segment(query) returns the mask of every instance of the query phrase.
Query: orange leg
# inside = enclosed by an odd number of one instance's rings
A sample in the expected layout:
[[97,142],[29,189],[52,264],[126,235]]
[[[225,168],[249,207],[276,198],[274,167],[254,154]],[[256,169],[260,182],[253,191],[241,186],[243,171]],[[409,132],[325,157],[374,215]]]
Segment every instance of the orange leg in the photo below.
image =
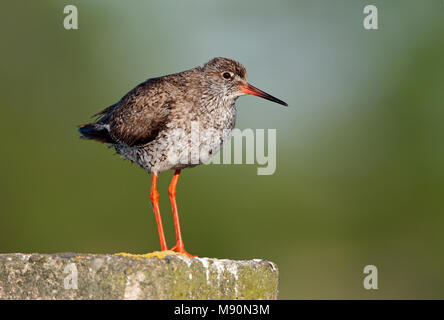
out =
[[181,170],[176,170],[172,179],[168,190],[169,192],[169,197],[172,209],[173,218],[174,222],[176,237],[176,245],[171,249],[186,255],[190,257],[194,257],[194,256],[185,251],[180,228],[178,212],[176,200],[176,188],[179,177]]
[[153,173],[152,178],[152,183],[150,193],[150,197],[153,208],[155,215],[158,230],[160,241],[160,246],[162,251],[167,250],[168,250],[165,238],[162,222],[159,207],[159,194],[156,187],[157,183],[157,175]]

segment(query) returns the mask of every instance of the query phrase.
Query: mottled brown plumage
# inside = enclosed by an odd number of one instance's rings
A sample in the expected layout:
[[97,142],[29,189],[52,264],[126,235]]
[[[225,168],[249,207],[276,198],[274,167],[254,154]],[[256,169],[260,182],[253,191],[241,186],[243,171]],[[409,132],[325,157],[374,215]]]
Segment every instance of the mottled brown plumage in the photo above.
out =
[[[122,157],[136,163],[154,175],[169,169],[176,170],[176,174],[183,168],[191,167],[209,160],[229,138],[234,127],[236,114],[235,101],[238,97],[247,94],[253,94],[284,105],[286,103],[265,93],[247,83],[245,68],[238,62],[225,58],[214,58],[203,66],[175,74],[149,79],[137,86],[125,95],[120,101],[97,114],[98,118],[96,122],[80,126],[79,130],[83,138],[91,139],[111,144]],[[198,141],[193,140],[193,133],[197,129],[199,136]],[[197,158],[193,157],[193,149],[199,150]],[[159,226],[160,215],[156,214]],[[162,226],[160,222],[159,235]],[[179,240],[177,246],[180,247]]]
[[[203,145],[208,144],[209,156],[214,155],[229,137],[230,131],[234,126],[236,112],[234,102],[240,96],[245,94],[241,87],[247,84],[245,68],[239,63],[233,60],[225,58],[215,58],[203,66],[179,73],[156,78],[151,78],[137,86],[129,92],[117,103],[107,108],[98,114],[100,118],[94,123],[81,126],[80,130],[84,138],[92,139],[112,144],[118,153],[125,158],[135,162],[150,172],[158,173],[170,169],[179,169],[189,166],[193,166],[197,163],[176,163],[167,157],[168,144],[178,149],[176,160],[182,156],[182,161],[186,155],[180,153],[180,147],[173,141],[169,141],[169,133],[175,129],[181,129],[189,135],[191,128],[191,122],[199,123],[199,130],[214,129],[215,133],[202,142]],[[223,73],[230,73],[231,79],[225,79]],[[282,101],[273,98],[277,103]],[[186,144],[191,141],[181,141]]]

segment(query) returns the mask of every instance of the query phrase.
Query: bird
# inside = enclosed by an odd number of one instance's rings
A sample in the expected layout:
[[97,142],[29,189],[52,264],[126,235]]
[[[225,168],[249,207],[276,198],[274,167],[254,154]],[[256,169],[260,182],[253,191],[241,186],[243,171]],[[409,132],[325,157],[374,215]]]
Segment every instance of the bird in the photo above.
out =
[[[181,72],[149,79],[139,84],[122,97],[119,101],[94,115],[96,121],[78,126],[81,138],[93,140],[107,144],[115,149],[116,153],[128,160],[135,163],[152,175],[150,198],[155,216],[159,236],[161,252],[168,250],[159,207],[159,194],[157,188],[158,174],[172,169],[174,172],[168,191],[175,229],[176,245],[169,249],[193,258],[185,249],[180,226],[176,197],[176,189],[182,169],[194,167],[207,161],[229,140],[236,121],[236,99],[248,94],[257,96],[288,107],[285,102],[259,89],[248,83],[246,68],[240,63],[230,58],[215,57],[203,65]],[[193,140],[193,131],[196,127],[198,132],[206,132]],[[198,152],[190,152],[192,148],[200,150]]]

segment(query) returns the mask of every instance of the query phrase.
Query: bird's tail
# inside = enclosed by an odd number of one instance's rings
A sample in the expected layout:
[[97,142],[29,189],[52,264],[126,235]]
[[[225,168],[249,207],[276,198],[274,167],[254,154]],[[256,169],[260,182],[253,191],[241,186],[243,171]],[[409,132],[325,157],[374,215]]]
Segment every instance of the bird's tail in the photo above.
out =
[[81,134],[80,138],[94,140],[104,143],[114,143],[113,139],[112,138],[109,133],[109,129],[108,129],[107,125],[99,123],[90,123],[88,124],[80,125],[78,130]]

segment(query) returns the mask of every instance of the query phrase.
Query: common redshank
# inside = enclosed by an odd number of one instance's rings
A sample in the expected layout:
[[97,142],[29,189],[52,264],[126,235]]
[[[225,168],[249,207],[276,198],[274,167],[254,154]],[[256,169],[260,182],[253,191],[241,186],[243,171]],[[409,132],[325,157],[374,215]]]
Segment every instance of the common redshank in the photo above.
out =
[[[230,137],[235,124],[236,111],[235,100],[242,95],[251,94],[287,106],[286,103],[254,87],[247,82],[246,69],[238,62],[231,59],[218,57],[211,60],[204,65],[182,72],[146,80],[127,93],[121,100],[95,115],[97,118],[95,122],[82,125],[78,128],[82,138],[90,139],[109,144],[124,158],[136,163],[152,175],[150,197],[156,220],[160,241],[161,251],[168,250],[165,238],[159,206],[159,194],[156,187],[158,174],[170,169],[175,171],[168,189],[176,235],[176,244],[171,250],[190,256],[185,250],[180,227],[176,198],[176,188],[181,170],[208,161],[210,157],[218,152],[221,147]],[[197,128],[201,134],[197,142],[193,138],[193,129]],[[194,148],[199,150],[197,159],[193,159],[190,150]]]

